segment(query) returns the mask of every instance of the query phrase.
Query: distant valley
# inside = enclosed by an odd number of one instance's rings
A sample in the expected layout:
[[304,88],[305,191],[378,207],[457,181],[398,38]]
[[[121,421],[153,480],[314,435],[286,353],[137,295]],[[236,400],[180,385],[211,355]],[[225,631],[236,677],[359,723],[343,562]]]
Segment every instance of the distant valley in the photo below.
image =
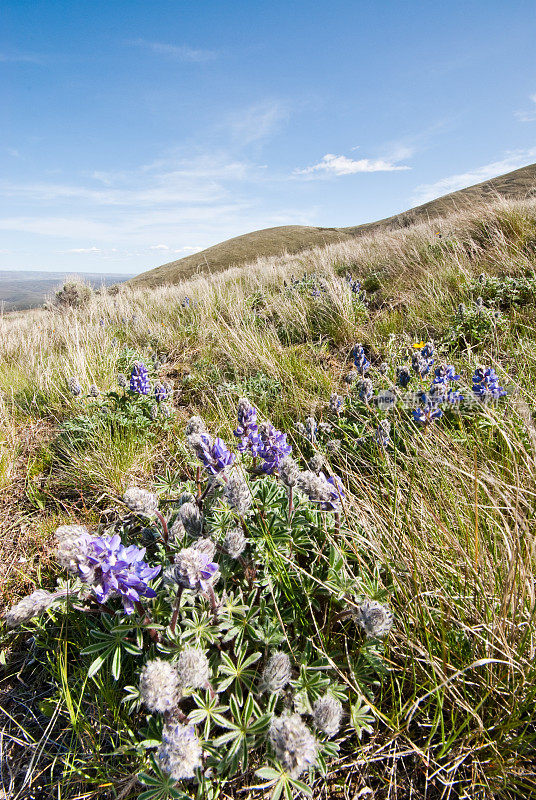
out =
[[4,311],[23,310],[37,307],[43,304],[66,279],[75,275],[95,287],[106,286],[126,281],[133,276],[122,274],[120,275],[93,273],[56,272],[21,270],[0,270],[0,309]]

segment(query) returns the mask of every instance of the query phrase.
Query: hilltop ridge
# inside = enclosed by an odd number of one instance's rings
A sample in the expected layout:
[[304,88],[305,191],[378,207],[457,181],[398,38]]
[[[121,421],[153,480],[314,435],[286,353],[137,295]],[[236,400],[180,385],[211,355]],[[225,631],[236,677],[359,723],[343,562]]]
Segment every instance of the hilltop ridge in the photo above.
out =
[[449,213],[469,208],[497,197],[516,198],[526,198],[536,193],[536,163],[451,193],[400,213],[375,222],[349,227],[320,227],[292,225],[268,228],[240,235],[215,245],[195,254],[167,263],[136,276],[129,281],[130,285],[147,287],[177,283],[196,274],[210,274],[220,272],[232,266],[239,266],[253,262],[259,257],[276,256],[286,253],[295,254],[308,248],[340,242],[383,229],[405,228],[413,224],[442,217]]

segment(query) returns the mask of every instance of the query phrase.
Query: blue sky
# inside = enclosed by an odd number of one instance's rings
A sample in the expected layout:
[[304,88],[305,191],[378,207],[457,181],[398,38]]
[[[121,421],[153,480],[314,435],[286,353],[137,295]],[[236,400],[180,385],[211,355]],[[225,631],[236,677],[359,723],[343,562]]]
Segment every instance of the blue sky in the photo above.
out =
[[297,0],[90,0],[3,0],[0,16],[0,269],[37,269],[136,273],[257,228],[289,224],[347,226],[382,218],[442,194],[536,161],[536,61],[534,54],[536,7],[533,0],[393,1],[332,0],[328,2]]

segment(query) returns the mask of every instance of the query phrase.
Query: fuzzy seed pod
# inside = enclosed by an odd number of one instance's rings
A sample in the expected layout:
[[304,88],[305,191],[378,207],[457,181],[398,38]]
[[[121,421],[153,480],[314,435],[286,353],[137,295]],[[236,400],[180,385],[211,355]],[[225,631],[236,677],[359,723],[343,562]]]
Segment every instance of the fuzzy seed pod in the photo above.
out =
[[117,377],[117,383],[120,388],[126,389],[127,387],[128,381],[126,376],[122,373],[119,373]]
[[361,401],[368,404],[374,393],[372,380],[368,378],[365,378],[359,382],[358,387],[358,394]]
[[78,574],[79,566],[87,564],[87,550],[89,541],[91,537],[87,527],[80,525],[63,525],[58,528],[55,533],[56,543],[57,541],[56,556],[59,564],[73,574]]
[[340,730],[341,721],[343,710],[341,702],[331,695],[326,693],[323,697],[317,699],[313,705],[313,716],[316,727],[325,733],[330,737],[335,735]]
[[150,711],[163,713],[172,710],[177,704],[179,697],[179,675],[174,665],[162,659],[155,659],[148,662],[141,671],[139,687],[142,700]]
[[184,539],[186,535],[186,530],[183,523],[181,519],[177,517],[169,531],[169,537],[171,542],[176,542],[176,541]]
[[80,396],[82,392],[82,388],[77,378],[75,377],[71,377],[68,383],[68,387],[73,396]]
[[12,628],[24,623],[35,617],[40,616],[51,606],[58,596],[45,590],[37,590],[24,598],[6,612],[5,617],[6,624],[8,628]]
[[199,508],[195,502],[185,502],[180,506],[177,519],[181,522],[186,532],[195,537],[200,536],[202,529],[202,517]]
[[325,466],[325,460],[320,453],[315,453],[311,458],[308,463],[308,467],[310,471],[316,473],[314,474],[319,474]]
[[307,769],[316,763],[317,755],[317,743],[315,738],[303,721],[299,714],[287,715],[289,716],[274,717],[269,732],[270,741],[278,760],[284,769],[292,778],[297,778]]
[[231,558],[236,559],[242,554],[246,547],[248,542],[241,529],[239,528],[234,528],[226,533],[226,534],[223,544],[224,549]]
[[223,495],[230,508],[234,510],[238,515],[243,516],[248,512],[251,506],[252,500],[251,492],[247,482],[241,474],[235,473],[229,477],[223,491]]
[[285,653],[281,652],[275,652],[269,659],[264,668],[261,679],[261,691],[265,691],[271,694],[282,691],[289,682],[291,678],[291,665],[289,656]]
[[367,637],[374,638],[385,637],[389,632],[393,623],[393,613],[389,608],[374,600],[366,599],[360,605],[353,615],[357,623],[364,631]]
[[194,434],[199,434],[206,433],[206,425],[203,419],[199,416],[192,416],[189,420],[186,426],[185,431],[185,436],[188,437]]
[[186,688],[200,688],[205,687],[209,679],[209,662],[204,652],[193,647],[186,647],[180,654],[176,664],[176,668],[180,685]]
[[195,777],[196,769],[202,766],[202,748],[193,725],[179,723],[174,725],[165,725],[162,734],[162,743],[157,750],[157,758],[163,771],[176,781],[187,780]]
[[132,512],[152,517],[157,510],[157,499],[156,495],[143,489],[136,487],[131,487],[124,492],[123,501]]
[[290,488],[292,486],[296,486],[300,472],[299,467],[291,456],[287,456],[279,463],[279,476],[284,484]]
[[88,392],[89,396],[93,397],[95,398],[99,396],[100,394],[98,387],[94,384],[92,384],[89,388]]
[[326,444],[326,450],[330,453],[337,453],[340,449],[342,441],[339,439],[331,439],[333,440],[329,440]]

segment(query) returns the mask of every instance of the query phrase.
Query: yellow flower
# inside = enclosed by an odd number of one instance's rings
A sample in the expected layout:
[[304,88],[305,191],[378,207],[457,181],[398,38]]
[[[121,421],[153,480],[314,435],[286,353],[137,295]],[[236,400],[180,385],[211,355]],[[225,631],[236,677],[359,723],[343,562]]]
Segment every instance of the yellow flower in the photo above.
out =
[[413,343],[412,347],[416,349],[423,349],[425,345],[424,341],[420,341],[422,342]]

